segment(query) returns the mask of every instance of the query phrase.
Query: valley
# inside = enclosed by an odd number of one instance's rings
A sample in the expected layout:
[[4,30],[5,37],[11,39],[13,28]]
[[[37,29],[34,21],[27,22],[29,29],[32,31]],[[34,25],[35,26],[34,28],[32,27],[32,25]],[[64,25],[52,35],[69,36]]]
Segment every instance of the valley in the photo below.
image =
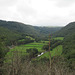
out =
[[[3,74],[6,75],[30,75],[34,74],[33,75],[38,72],[39,74],[37,75],[49,75],[50,71],[52,74],[50,75],[57,75],[57,71],[59,71],[59,73],[63,73],[58,75],[71,75],[69,74],[74,75],[71,73],[75,73],[74,71],[75,67],[75,22],[70,23],[64,27],[41,27],[33,26],[17,22],[9,21],[4,21],[0,20],[0,66],[1,75],[3,71]],[[50,38],[49,36],[50,33]],[[50,46],[49,44],[50,41]],[[51,52],[51,56],[50,54]],[[51,65],[51,69],[50,67]],[[61,70],[63,71],[60,71]]]

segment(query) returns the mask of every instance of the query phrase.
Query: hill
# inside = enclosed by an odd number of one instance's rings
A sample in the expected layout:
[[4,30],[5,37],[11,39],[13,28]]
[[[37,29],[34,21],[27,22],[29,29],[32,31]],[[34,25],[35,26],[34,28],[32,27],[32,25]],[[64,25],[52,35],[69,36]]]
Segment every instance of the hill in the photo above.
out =
[[70,23],[64,27],[60,30],[55,33],[54,36],[59,37],[57,36],[62,37],[64,37],[63,44],[62,42],[63,47],[62,54],[66,59],[67,57],[67,61],[70,67],[74,69],[75,67],[75,22],[72,22]]
[[70,35],[75,32],[75,22],[72,22],[70,23],[64,27],[60,30],[55,33],[54,32],[54,36],[59,36],[64,37],[68,35]]
[[66,26],[62,28],[58,31],[53,34],[53,37],[58,37],[56,38],[60,37],[64,38],[62,44],[63,47],[62,52],[62,56],[65,56],[63,57],[67,59],[68,66],[70,66],[70,68],[75,69],[75,22],[72,22],[66,25]]
[[3,41],[8,45],[12,44],[10,43],[16,41],[22,38],[23,38],[22,34],[19,33],[8,29],[3,27],[0,27],[0,39],[2,39],[2,41]]
[[39,31],[39,33],[47,36],[50,34],[56,33],[55,32],[60,30],[62,27],[40,27],[34,26],[35,29]]
[[63,49],[62,53],[64,57],[68,59],[68,64],[73,68],[75,68],[75,33],[70,34],[72,35],[68,35],[64,38],[63,43]]
[[[21,23],[17,22],[10,21],[6,21],[0,20],[0,25],[1,27],[8,28],[10,30],[22,33],[29,34],[39,34],[37,32],[32,26]],[[35,31],[35,32],[34,33],[34,31]]]
[[[12,36],[16,33],[22,35],[22,36],[27,35],[31,36],[37,39],[38,37],[38,39],[42,39],[49,35],[49,33],[53,33],[61,29],[61,27],[48,27],[50,28],[46,27],[41,27],[33,26],[25,24],[19,22],[7,21],[0,20],[0,27],[5,28],[3,29],[8,29],[7,32],[9,30],[10,33],[12,30],[13,34]],[[4,32],[4,31],[3,30],[3,32]],[[8,32],[8,34],[9,34],[9,33]]]

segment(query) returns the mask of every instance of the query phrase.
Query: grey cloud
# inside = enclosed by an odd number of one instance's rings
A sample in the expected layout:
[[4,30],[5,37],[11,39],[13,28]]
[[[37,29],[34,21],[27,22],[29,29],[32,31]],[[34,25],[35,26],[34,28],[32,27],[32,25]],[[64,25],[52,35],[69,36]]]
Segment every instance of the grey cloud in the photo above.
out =
[[19,7],[18,5],[17,11],[22,14],[27,16],[28,15],[35,15],[36,11],[32,8],[26,5],[20,5]]
[[[10,12],[8,8],[14,5],[16,5],[14,4],[18,1],[16,0],[0,0],[0,18],[5,17],[3,16],[7,17],[5,16],[10,15]],[[9,14],[8,15],[8,13],[9,13]]]
[[[70,21],[74,21],[75,17],[74,15],[75,15],[75,10],[74,10],[75,6],[74,7],[72,5],[74,5],[75,2],[75,0],[36,0],[36,1],[35,0],[0,0],[0,19],[6,19],[6,20],[15,20],[15,21],[19,21],[19,22],[28,23],[28,24],[32,24],[32,25],[46,25],[49,26],[52,25],[55,26],[55,25],[66,25],[66,23],[69,23]],[[50,5],[51,3],[52,2],[54,4]],[[38,3],[41,2],[41,4]],[[48,1],[50,1],[49,3]],[[54,1],[54,3],[52,1]],[[32,6],[31,4],[33,4]],[[48,4],[48,7],[47,4]],[[36,1],[37,1],[37,2]],[[44,2],[43,2],[44,1]],[[46,1],[47,1],[47,2]],[[50,3],[50,4],[49,4]],[[66,9],[65,9],[66,8]],[[9,14],[8,14],[9,13]]]
[[47,19],[43,19],[45,18],[41,19],[37,20],[37,21],[34,25],[38,24],[36,25],[38,26],[64,26],[68,24],[70,22],[74,20],[75,19],[73,19],[69,17],[64,17],[58,16],[60,17],[56,16],[54,16]]
[[18,0],[0,0],[0,7],[5,7],[14,5]]
[[72,5],[75,4],[75,0],[53,0],[56,1],[56,5],[59,7],[67,7]]
[[[24,20],[22,21],[29,22],[31,23],[33,19],[33,22],[35,17],[36,17],[37,13],[30,5],[24,2],[22,3],[21,1],[21,3],[17,5],[17,11]],[[24,3],[24,4],[23,5],[23,3]]]

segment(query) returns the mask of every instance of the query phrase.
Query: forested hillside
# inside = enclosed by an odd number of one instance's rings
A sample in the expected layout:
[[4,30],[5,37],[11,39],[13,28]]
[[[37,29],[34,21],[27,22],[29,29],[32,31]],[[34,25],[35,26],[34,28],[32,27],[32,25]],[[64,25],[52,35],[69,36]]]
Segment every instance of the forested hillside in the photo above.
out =
[[73,68],[75,68],[75,22],[72,22],[70,23],[64,27],[60,30],[56,32],[55,32],[54,36],[58,37],[56,36],[64,37],[63,43],[62,46],[63,44],[63,49],[62,54],[64,57],[68,59],[68,64]]
[[21,34],[17,32],[13,31],[3,27],[0,27],[0,38],[8,45],[12,44],[10,43],[16,41],[21,38],[23,38]]
[[75,69],[75,33],[72,33],[72,34],[65,36],[64,40],[63,41],[63,53],[62,51],[63,56],[67,58],[68,59],[68,63],[71,67]]
[[[39,37],[45,36],[50,34],[48,33],[53,33],[61,29],[63,27],[41,27],[33,26],[21,23],[17,22],[9,21],[4,21],[0,20],[0,27],[8,28],[8,29],[13,31],[14,32],[18,32],[24,34],[31,35],[35,37],[36,37],[40,36]],[[42,35],[43,36],[41,36],[41,35]]]
[[8,28],[8,29],[13,31],[16,32],[27,34],[32,34],[30,35],[34,34],[37,35],[35,34],[39,34],[38,33],[34,28],[33,26],[24,24],[22,23],[10,21],[4,21],[0,20],[0,25],[1,27]]
[[47,36],[50,34],[56,33],[55,32],[60,30],[62,27],[40,27],[34,26],[35,29],[39,31],[39,33]]
[[[10,21],[6,21],[0,20],[0,38],[6,39],[6,42],[8,45],[15,41],[17,42],[17,40],[25,39],[26,36],[30,36],[34,38],[35,38],[36,41],[40,40],[44,40],[47,39],[45,40],[49,39],[47,38],[49,34],[53,33],[61,29],[63,27],[41,27],[33,26],[21,23],[17,22]],[[13,34],[13,35],[12,36],[12,34]]]
[[56,32],[55,32],[54,36],[62,36],[63,37],[67,35],[70,35],[75,32],[75,22],[72,22],[70,23],[64,27],[60,30]]

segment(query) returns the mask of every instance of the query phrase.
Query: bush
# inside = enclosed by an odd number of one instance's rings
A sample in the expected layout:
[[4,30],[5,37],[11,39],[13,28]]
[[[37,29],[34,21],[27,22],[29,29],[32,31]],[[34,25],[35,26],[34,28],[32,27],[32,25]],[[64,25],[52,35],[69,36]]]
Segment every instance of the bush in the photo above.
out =
[[31,58],[36,57],[38,53],[38,49],[34,48],[29,48],[31,49],[26,49],[26,52],[29,53],[29,57]]

